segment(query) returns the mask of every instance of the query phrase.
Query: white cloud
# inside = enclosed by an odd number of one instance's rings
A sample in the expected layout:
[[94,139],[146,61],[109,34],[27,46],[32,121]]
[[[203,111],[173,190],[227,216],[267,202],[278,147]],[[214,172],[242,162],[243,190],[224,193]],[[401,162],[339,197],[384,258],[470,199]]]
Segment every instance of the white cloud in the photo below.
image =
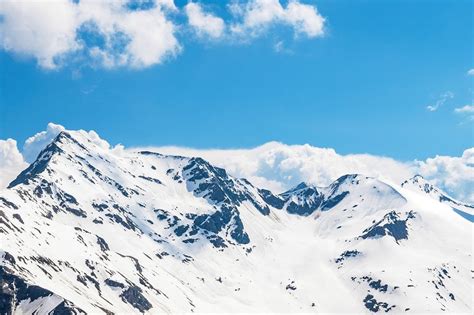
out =
[[90,48],[89,52],[91,56],[97,58],[104,67],[128,66],[136,68],[140,68],[162,63],[166,57],[175,55],[180,52],[181,47],[175,35],[176,26],[165,14],[166,9],[175,10],[168,1],[159,1],[156,6],[146,10],[129,10],[126,5],[127,1],[119,1],[109,0],[105,1],[87,0],[81,0],[78,5],[81,25],[90,26],[90,31],[95,31],[98,36],[102,36],[106,43],[101,47],[95,46]]
[[325,20],[317,11],[316,7],[310,5],[302,4],[297,1],[290,1],[287,7],[284,17],[284,21],[292,25],[297,33],[306,35],[309,37],[323,36],[324,32],[323,28]]
[[0,140],[0,189],[6,187],[21,171],[25,169],[28,165],[24,160],[22,155],[19,151],[17,147],[17,142],[11,138],[6,140]]
[[[176,9],[170,0],[157,1],[156,6],[146,10],[130,10],[127,6],[128,0],[82,0],[77,3],[69,0],[29,1],[19,1],[5,0],[0,2],[0,14],[2,18],[0,25],[0,46],[6,51],[34,57],[42,68],[53,69],[62,65],[62,60],[71,55],[81,52],[90,57],[95,58],[99,65],[107,67],[126,66],[139,68],[161,63],[165,57],[179,53],[180,46],[175,36],[175,26],[165,15],[164,11]],[[89,31],[95,31],[94,36],[102,37],[105,43],[102,47],[90,45],[78,35],[83,28],[89,26]]]
[[26,140],[22,151],[24,158],[28,163],[32,163],[36,159],[38,155],[60,132],[66,130],[63,126],[52,123],[49,123],[46,130],[35,134],[35,135],[30,137]]
[[435,104],[426,106],[426,109],[431,112],[437,111],[439,108],[445,104],[447,100],[451,99],[455,96],[454,95],[452,92],[448,91],[439,96],[439,97],[435,103]]
[[303,4],[296,0],[291,0],[285,8],[278,0],[252,0],[244,3],[240,2],[233,2],[230,6],[232,13],[241,21],[233,24],[231,28],[232,32],[245,38],[250,35],[255,37],[260,35],[270,27],[276,24],[285,24],[291,26],[294,30],[296,35],[304,35],[311,38],[324,35],[324,28],[325,18],[320,15],[316,7],[312,5]]
[[[271,25],[280,24],[292,27],[296,35],[304,35],[309,38],[322,36],[325,21],[314,5],[303,4],[295,0],[291,0],[284,8],[278,0],[250,0],[234,2],[229,7],[232,12],[227,21],[203,10],[201,4],[190,2],[182,9],[175,6],[173,0],[82,0],[78,1],[66,0],[36,0],[26,1],[4,0],[0,2],[0,49],[16,54],[35,58],[41,68],[54,69],[70,63],[82,63],[95,67],[115,68],[120,67],[143,68],[162,63],[168,58],[174,57],[182,51],[183,45],[177,37],[186,35],[186,28],[194,29],[201,39],[208,37],[213,39],[232,40],[237,36],[239,40],[253,38],[267,30]],[[179,17],[186,14],[188,23],[184,25]],[[227,24],[231,26],[232,32],[226,32]],[[135,6],[130,6],[131,1]]]
[[460,200],[466,201],[474,203],[474,148],[469,148],[463,152],[462,157],[441,156],[437,156],[433,158],[429,158],[425,161],[418,162],[419,172],[426,178]]
[[198,3],[190,2],[185,7],[185,11],[188,18],[189,24],[196,32],[200,36],[208,35],[212,38],[218,38],[222,36],[225,28],[225,24],[223,19],[215,16],[209,13],[204,12],[202,8]]
[[474,76],[474,68],[469,70],[468,69],[467,75]]
[[474,105],[466,105],[458,108],[453,109],[455,110],[453,111],[458,114],[463,115],[464,121],[459,124],[464,124],[474,122]]
[[25,55],[30,55],[35,57],[41,67],[48,68],[52,68],[56,67],[59,61],[57,59],[65,54],[79,49],[80,45],[75,39],[75,31],[78,25],[77,5],[68,0],[48,1],[15,1],[5,0],[0,2],[0,15],[3,19],[0,23],[0,45],[4,50]]
[[474,105],[465,105],[465,106],[457,108],[456,107],[454,111],[457,113],[474,113]]

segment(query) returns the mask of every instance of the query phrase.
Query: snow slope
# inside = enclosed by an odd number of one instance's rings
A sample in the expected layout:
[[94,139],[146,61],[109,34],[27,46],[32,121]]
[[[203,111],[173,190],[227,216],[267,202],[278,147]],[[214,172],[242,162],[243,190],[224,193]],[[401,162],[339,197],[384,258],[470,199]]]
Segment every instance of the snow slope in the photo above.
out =
[[406,183],[399,186],[361,175],[344,175],[326,188],[302,184],[280,195],[254,186],[245,179],[237,179],[202,159],[163,155],[153,152],[133,152],[115,153],[83,131],[68,131],[62,133],[40,153],[36,161],[20,174],[0,196],[0,314],[58,314],[216,312],[327,312],[368,313],[375,312],[410,313],[447,312],[472,313],[472,223],[453,208],[466,212],[473,207],[449,202]]

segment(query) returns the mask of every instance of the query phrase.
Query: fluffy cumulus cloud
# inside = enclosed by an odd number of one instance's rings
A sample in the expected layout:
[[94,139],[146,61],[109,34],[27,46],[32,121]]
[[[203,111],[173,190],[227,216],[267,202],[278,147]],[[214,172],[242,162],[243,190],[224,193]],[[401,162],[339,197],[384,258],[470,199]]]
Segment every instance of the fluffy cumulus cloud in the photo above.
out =
[[433,158],[428,158],[426,161],[418,162],[420,173],[435,184],[445,189],[449,193],[457,197],[458,199],[468,201],[474,204],[474,148],[469,148],[463,152],[462,157],[441,156],[437,156]]
[[19,152],[16,141],[12,139],[5,140],[0,140],[0,188],[6,187],[20,172],[28,166],[28,163],[25,162],[21,153]]
[[189,25],[194,29],[199,36],[209,36],[212,38],[218,38],[222,36],[225,28],[225,24],[223,19],[219,17],[213,15],[209,13],[204,12],[201,6],[197,3],[189,2],[185,7],[185,11],[189,21]]
[[169,0],[159,0],[151,7],[143,10],[139,5],[145,1],[105,0],[100,1],[92,0],[82,0],[78,1],[64,0],[55,0],[43,1],[39,0],[25,1],[4,0],[0,4],[0,14],[2,18],[0,24],[0,45],[4,50],[16,53],[35,57],[41,67],[50,69],[56,68],[64,63],[66,58],[89,58],[103,66],[108,67],[121,66],[144,67],[159,63],[168,55],[176,54],[181,49],[175,35],[175,25],[165,17],[165,11],[171,11],[175,9],[173,2]]
[[[233,1],[226,7],[231,11],[226,21],[212,13],[205,11],[199,2],[190,1],[182,7],[177,7],[172,0],[33,0],[29,1],[1,0],[0,5],[0,49],[16,54],[35,58],[41,67],[47,69],[54,69],[68,63],[86,63],[92,66],[110,68],[121,67],[142,68],[161,63],[168,58],[176,56],[183,48],[182,41],[186,39],[187,29],[192,29],[197,33],[199,38],[224,39],[234,42],[233,38],[254,37],[268,29],[272,24],[283,24],[292,27],[296,34],[302,34],[312,38],[323,34],[324,19],[318,12],[314,5],[303,4],[295,0],[290,0],[285,7],[277,0],[259,0]],[[186,16],[187,23],[183,22],[182,16]],[[234,30],[226,32],[227,28]]]
[[47,68],[54,68],[58,62],[60,57],[72,51],[79,49],[80,45],[75,38],[75,34],[78,24],[78,16],[75,4],[70,1],[12,1],[6,0],[0,2],[0,14],[1,18],[0,27],[0,45],[4,50],[26,55],[34,56],[37,60],[40,66]]
[[100,63],[107,67],[124,66],[130,66],[136,68],[146,67],[161,63],[166,57],[175,55],[180,51],[181,47],[175,35],[176,25],[166,17],[165,12],[174,9],[174,5],[168,1],[159,1],[156,6],[148,9],[129,9],[126,1],[109,1],[81,0],[78,5],[81,16],[80,22],[86,33],[81,43],[88,46],[87,40],[97,35],[103,42],[93,47],[89,52],[94,59],[98,59]]
[[[169,147],[124,148],[121,144],[112,147],[95,132],[80,130],[88,139],[103,149],[110,149],[114,154],[121,155],[125,154],[129,151],[141,150],[145,149],[167,154],[202,157],[213,164],[224,168],[231,174],[237,177],[245,177],[259,187],[270,189],[275,192],[282,192],[302,182],[306,182],[320,186],[325,186],[344,174],[357,173],[375,177],[396,184],[400,183],[416,174],[420,174],[459,200],[474,203],[474,148],[466,149],[461,157],[443,156],[438,156],[422,161],[413,161],[403,162],[387,157],[364,154],[340,154],[331,148],[321,148],[308,145],[288,145],[277,142],[270,142],[254,148],[246,149],[196,149],[181,147]],[[23,148],[22,154],[18,151],[15,140],[0,140],[0,188],[3,187],[23,169],[36,158],[39,152],[60,132],[64,130],[62,126],[50,123],[45,130],[27,139]]]
[[311,38],[324,35],[324,27],[325,19],[319,13],[316,7],[311,5],[300,3],[299,1],[291,0],[284,7],[279,0],[252,0],[247,2],[233,2],[230,6],[232,13],[236,16],[240,18],[240,22],[233,24],[231,28],[234,33],[240,34],[246,37],[248,35],[257,36],[275,24],[285,24],[291,26],[294,30],[296,35],[304,35]]

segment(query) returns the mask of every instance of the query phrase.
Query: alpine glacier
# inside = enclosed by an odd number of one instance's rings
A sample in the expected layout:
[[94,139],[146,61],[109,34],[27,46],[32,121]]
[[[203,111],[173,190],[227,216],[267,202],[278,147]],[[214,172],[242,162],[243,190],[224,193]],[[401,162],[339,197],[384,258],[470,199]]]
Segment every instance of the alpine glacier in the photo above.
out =
[[366,313],[379,312],[402,313],[429,313],[434,312],[473,313],[472,227],[473,206],[454,200],[419,176],[395,184],[359,174],[350,174],[340,177],[327,187],[318,187],[305,183],[280,194],[256,187],[246,179],[236,178],[198,157],[171,156],[147,151],[115,153],[82,131],[63,131],[38,155],[37,159],[0,193],[0,314],[105,314],[217,312]]

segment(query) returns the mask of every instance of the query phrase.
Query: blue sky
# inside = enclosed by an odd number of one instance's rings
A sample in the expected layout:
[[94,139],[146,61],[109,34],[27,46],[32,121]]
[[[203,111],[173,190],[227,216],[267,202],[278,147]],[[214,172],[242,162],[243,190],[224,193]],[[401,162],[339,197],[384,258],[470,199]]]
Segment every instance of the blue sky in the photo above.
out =
[[[45,69],[32,54],[14,52],[4,46],[0,54],[0,139],[15,138],[20,143],[46,126],[48,122],[60,123],[70,129],[93,129],[111,143],[121,143],[127,146],[168,145],[208,148],[252,147],[273,140],[291,144],[309,143],[314,146],[335,148],[340,153],[367,153],[390,156],[402,160],[422,159],[436,155],[459,155],[473,144],[473,123],[465,113],[455,112],[455,108],[472,105],[472,85],[474,76],[468,76],[469,69],[474,68],[472,1],[322,1],[300,1],[315,7],[325,20],[323,36],[310,37],[297,34],[287,25],[271,25],[264,33],[245,41],[204,39],[185,31],[177,35],[181,47],[180,51],[159,64],[137,68],[122,66],[106,68],[82,62],[65,60],[58,68]],[[202,8],[226,18],[226,7],[220,4],[201,1]],[[433,106],[447,92],[451,93],[435,112],[427,110],[427,106]],[[176,1],[177,8],[181,8],[187,1]]]

